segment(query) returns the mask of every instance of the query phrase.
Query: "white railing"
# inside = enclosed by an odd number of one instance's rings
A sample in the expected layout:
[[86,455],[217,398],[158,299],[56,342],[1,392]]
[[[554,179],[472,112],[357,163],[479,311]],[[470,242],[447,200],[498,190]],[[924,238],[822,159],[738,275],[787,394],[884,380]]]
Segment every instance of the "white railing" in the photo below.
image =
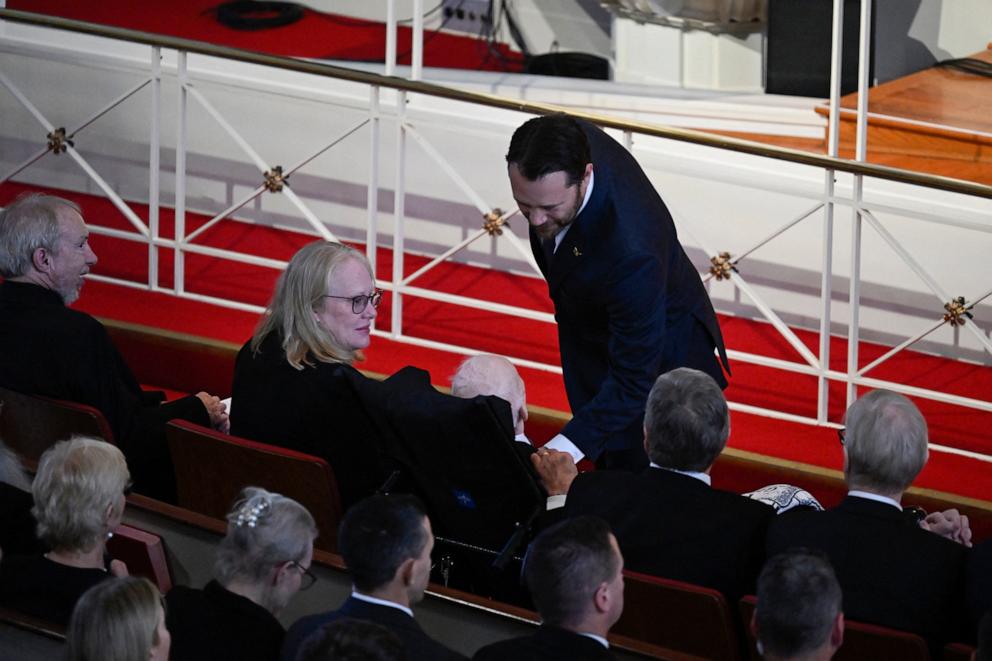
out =
[[[139,68],[131,56],[126,66],[146,72],[139,81],[66,131],[58,127],[0,65],[0,84],[39,125],[45,138],[32,153],[6,172],[0,183],[26,172],[42,159],[66,153],[130,222],[131,232],[93,224],[93,233],[148,245],[148,281],[139,283],[98,276],[91,277],[259,313],[259,305],[188,291],[184,272],[187,255],[200,255],[280,270],[286,262],[204,244],[206,231],[264,196],[283,195],[311,234],[334,241],[337,237],[288,180],[324,154],[338,149],[351,136],[366,134],[369,149],[364,229],[367,254],[374,265],[380,238],[379,196],[384,161],[393,163],[392,278],[376,284],[393,293],[390,330],[375,332],[401,342],[465,353],[479,352],[479,347],[458,346],[404,333],[403,302],[408,296],[550,323],[553,315],[529,307],[493,302],[418,286],[418,280],[439,265],[458,256],[487,237],[504,244],[526,272],[538,273],[525,236],[518,236],[507,222],[518,212],[501,210],[489,181],[478,179],[428,136],[423,126],[446,126],[468,102],[480,117],[459,120],[504,136],[529,113],[554,112],[555,108],[329,66],[6,11],[2,18],[147,44],[147,63]],[[747,297],[757,317],[767,321],[801,360],[792,360],[740,351],[729,352],[732,360],[814,377],[818,384],[815,416],[731,402],[734,409],[803,423],[838,426],[828,418],[830,382],[845,383],[849,403],[859,387],[883,387],[927,399],[992,413],[992,402],[872,377],[873,369],[947,325],[965,329],[985,352],[992,353],[992,340],[969,317],[992,293],[988,274],[967,297],[942,285],[878,216],[919,219],[939,226],[972,232],[988,245],[992,226],[980,205],[977,211],[945,201],[928,204],[934,210],[923,210],[906,191],[945,191],[975,200],[992,198],[992,187],[837,159],[837,125],[831,124],[826,157],[698,133],[579,114],[621,132],[620,139],[642,161],[663,158],[671,174],[807,202],[757,239],[740,240],[734,251],[718,243],[698,212],[682,209],[679,198],[666,196],[685,243],[702,250],[712,263],[706,281],[728,281],[737,296]],[[210,89],[250,86],[242,75],[227,75],[217,67],[191,70],[190,54],[272,68],[276,72],[342,81],[365,88],[366,101],[352,91],[321,91],[315,98],[328,112],[344,108],[361,115],[342,130],[314,135],[313,146],[284,169],[270,158],[247,135],[210,99]],[[863,366],[859,358],[862,286],[861,267],[865,222],[936,297],[932,322],[914,331],[885,354]],[[819,236],[818,348],[815,352],[802,341],[761,286],[748,278],[747,267],[758,250],[819,219],[823,224]],[[148,119],[148,220],[147,224],[75,146],[96,119],[125,104],[146,87],[151,90]],[[406,210],[411,145],[418,149],[422,162],[432,163],[481,219],[483,226],[448,244],[424,266],[407,275],[404,250],[409,233]],[[257,173],[258,179],[244,194],[232,194],[206,224],[191,232],[186,231],[191,105],[236,146]],[[830,342],[835,265],[840,249],[834,244],[837,205],[851,209],[851,225],[847,370],[830,369]],[[160,233],[162,125],[166,118],[175,120],[175,238],[164,238]],[[61,57],[14,39],[5,41],[0,52],[56,61]],[[165,289],[158,281],[159,252],[173,250],[174,287]],[[863,108],[858,128],[858,159],[864,161],[866,136]],[[561,367],[511,356],[519,364],[556,373]],[[392,151],[385,157],[383,121],[393,124]],[[935,447],[991,461],[990,456],[947,447]],[[296,82],[276,83],[274,94],[296,89]],[[175,97],[175,105],[163,102],[163,82]],[[862,93],[867,87],[867,72],[861,71]],[[412,105],[413,100],[426,98],[433,102]],[[498,199],[506,201],[505,182]],[[485,155],[498,163],[502,154]],[[837,108],[836,84],[831,106]]]

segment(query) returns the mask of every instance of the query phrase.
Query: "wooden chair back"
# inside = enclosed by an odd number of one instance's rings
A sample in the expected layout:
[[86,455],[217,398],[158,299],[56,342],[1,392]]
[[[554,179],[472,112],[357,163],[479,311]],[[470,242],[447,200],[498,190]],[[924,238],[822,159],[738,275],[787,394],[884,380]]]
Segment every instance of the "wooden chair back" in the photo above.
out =
[[198,513],[223,520],[243,487],[250,486],[261,487],[294,499],[307,508],[315,520],[320,533],[314,547],[335,553],[337,528],[342,516],[342,507],[334,473],[326,461],[321,458],[224,434],[183,420],[173,420],[166,425],[166,433],[175,469],[178,500],[180,506]]
[[107,544],[107,549],[112,557],[125,563],[131,576],[143,576],[155,584],[164,596],[172,587],[173,583],[162,538],[158,535],[126,524],[121,524]]
[[112,443],[116,442],[109,426],[101,412],[90,406],[41,396],[27,395],[0,387],[0,401],[2,405],[0,412],[0,438],[24,460],[27,466],[33,469],[43,453],[57,441],[66,439],[75,434],[97,437]]
[[742,645],[736,620],[724,596],[719,591],[673,580],[625,571],[625,602],[623,615],[610,631],[615,633],[680,652],[718,661],[736,661],[741,658]]

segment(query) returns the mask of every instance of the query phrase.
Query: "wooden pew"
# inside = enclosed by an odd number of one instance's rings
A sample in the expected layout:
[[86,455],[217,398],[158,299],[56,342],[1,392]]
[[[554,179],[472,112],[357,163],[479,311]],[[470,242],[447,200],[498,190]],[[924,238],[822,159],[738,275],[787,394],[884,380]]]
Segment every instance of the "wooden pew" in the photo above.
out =
[[173,420],[167,424],[166,433],[176,473],[178,504],[182,507],[207,516],[223,520],[242,488],[249,486],[258,486],[294,499],[308,509],[315,520],[320,532],[314,547],[333,552],[336,548],[337,528],[342,516],[342,507],[334,474],[328,463],[321,458],[224,434],[183,420]]
[[0,387],[0,400],[2,407],[0,414],[0,436],[9,447],[19,454],[29,468],[34,468],[42,453],[59,440],[64,440],[75,434],[98,437],[114,444],[114,437],[106,420],[100,411],[90,406],[41,396],[26,395]]
[[126,524],[121,524],[107,544],[108,552],[112,557],[125,563],[130,575],[145,577],[156,585],[163,595],[171,590],[173,583],[162,538],[158,535]]
[[717,661],[736,661],[742,657],[743,645],[736,620],[724,596],[718,591],[677,581],[629,571],[625,571],[625,603],[623,615],[613,628],[612,633],[680,652]]

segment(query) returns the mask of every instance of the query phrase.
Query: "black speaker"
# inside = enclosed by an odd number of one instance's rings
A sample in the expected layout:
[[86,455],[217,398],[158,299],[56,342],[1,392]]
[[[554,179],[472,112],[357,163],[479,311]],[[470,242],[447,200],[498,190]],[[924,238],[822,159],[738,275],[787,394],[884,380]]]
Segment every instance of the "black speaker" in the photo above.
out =
[[[766,51],[766,93],[819,97],[829,97],[833,0],[769,0]],[[860,0],[844,0],[843,61],[841,75],[841,93],[846,94],[857,90],[858,52],[860,21]],[[874,57],[869,54],[869,81],[874,78]],[[871,48],[874,53],[874,37]],[[873,0],[873,18],[875,5]]]

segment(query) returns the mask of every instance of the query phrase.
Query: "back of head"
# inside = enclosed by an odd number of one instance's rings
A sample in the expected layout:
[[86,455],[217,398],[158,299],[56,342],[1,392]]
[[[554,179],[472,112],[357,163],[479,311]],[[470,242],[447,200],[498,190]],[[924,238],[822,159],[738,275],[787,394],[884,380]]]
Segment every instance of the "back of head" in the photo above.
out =
[[311,357],[322,362],[336,362],[351,363],[357,354],[347,348],[329,333],[318,326],[313,314],[314,308],[327,291],[329,281],[333,280],[336,269],[348,259],[359,260],[372,274],[367,258],[360,252],[349,246],[329,241],[315,241],[301,248],[291,259],[286,269],[279,277],[267,310],[255,331],[251,346],[255,352],[270,333],[277,332],[282,336],[284,349],[289,363],[300,370],[304,364],[312,364]]
[[299,661],[403,661],[406,657],[402,642],[394,632],[377,623],[349,618],[344,618],[325,625],[306,639],[298,656]]
[[841,589],[829,561],[819,553],[797,548],[768,559],[758,579],[757,602],[755,616],[758,638],[765,653],[782,659],[801,657],[824,646],[830,637],[842,603]]
[[67,630],[67,649],[66,660],[71,661],[136,661],[149,659],[152,647],[159,643],[157,628],[162,615],[161,597],[156,587],[146,579],[135,577],[110,578],[90,588],[76,604]]
[[620,560],[612,545],[610,528],[602,519],[592,516],[579,516],[559,522],[540,533],[528,549],[524,562],[524,580],[544,623],[573,630],[591,612],[594,593],[603,582],[609,582],[620,570]]
[[76,436],[67,441],[60,441],[45,451],[40,460],[38,470],[32,485],[34,504],[32,512],[37,522],[38,536],[55,551],[92,550],[103,535],[108,506],[115,505],[122,496],[131,478],[123,455],[117,447],[100,439]]
[[926,463],[928,438],[926,421],[914,404],[903,395],[883,390],[875,390],[861,397],[848,410],[845,417],[846,428],[844,440],[846,453],[845,475],[849,488],[885,494],[900,494],[908,488]]
[[574,186],[583,180],[586,166],[591,160],[588,138],[577,121],[563,114],[556,114],[532,118],[517,128],[512,137],[506,157],[506,162],[516,165],[522,175],[528,180],[535,181],[548,174],[560,171],[565,172],[568,186]]
[[277,565],[287,562],[302,562],[309,551],[318,532],[313,518],[305,508],[293,499],[255,487],[246,487],[227,516],[228,526],[227,533],[218,546],[214,568],[215,578],[224,586],[236,581],[257,585],[266,583]]
[[392,581],[401,564],[407,559],[419,557],[429,540],[424,524],[426,513],[420,502],[415,497],[404,495],[375,495],[358,502],[348,510],[339,528],[338,539],[338,548],[351,575],[355,588],[362,593],[372,593]]
[[712,377],[700,371],[688,368],[678,368],[659,376],[649,394],[645,414],[646,450],[651,461],[662,467],[686,471],[705,471],[710,467],[725,447],[729,434],[729,412],[723,392]]
[[0,213],[0,276],[7,278],[22,277],[32,269],[32,256],[37,249],[43,248],[54,254],[58,254],[60,232],[58,215],[61,210],[67,209],[79,212],[79,206],[71,201],[45,194],[27,193],[19,196]]
[[451,391],[454,396],[464,398],[471,398],[482,395],[496,395],[510,404],[514,427],[518,426],[519,421],[526,411],[526,397],[524,383],[512,363],[504,357],[488,354],[471,356],[461,363],[451,381]]

